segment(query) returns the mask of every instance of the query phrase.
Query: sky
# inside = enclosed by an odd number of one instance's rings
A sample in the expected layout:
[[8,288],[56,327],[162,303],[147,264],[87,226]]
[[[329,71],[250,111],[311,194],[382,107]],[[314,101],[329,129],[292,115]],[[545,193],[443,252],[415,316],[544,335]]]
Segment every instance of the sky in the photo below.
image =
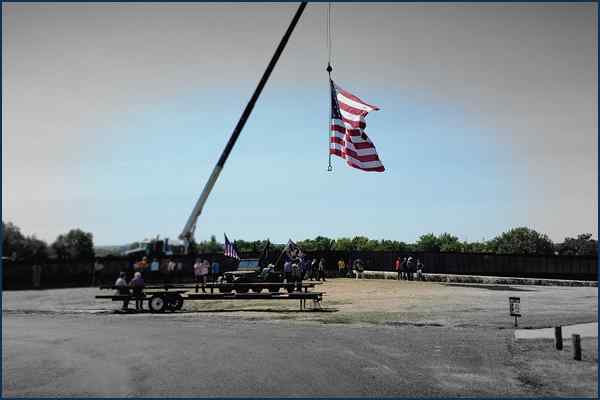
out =
[[[198,220],[196,240],[207,240],[213,233],[221,242],[224,231],[230,239],[285,241],[325,236],[334,238],[357,236],[415,242],[422,234],[449,232],[468,242],[491,238],[517,226],[529,226],[557,241],[590,231],[597,238],[597,123],[597,5],[593,3],[503,4],[334,3],[333,7],[332,78],[345,89],[381,109],[367,116],[367,130],[387,171],[373,174],[347,167],[344,160],[333,156],[333,172],[327,172],[329,100],[326,35],[327,3],[309,3],[226,164]],[[74,227],[93,233],[96,245],[124,244],[158,235],[174,239],[179,235],[228,139],[296,9],[297,3],[88,3],[2,3],[2,219],[17,224],[23,232],[51,242]]]

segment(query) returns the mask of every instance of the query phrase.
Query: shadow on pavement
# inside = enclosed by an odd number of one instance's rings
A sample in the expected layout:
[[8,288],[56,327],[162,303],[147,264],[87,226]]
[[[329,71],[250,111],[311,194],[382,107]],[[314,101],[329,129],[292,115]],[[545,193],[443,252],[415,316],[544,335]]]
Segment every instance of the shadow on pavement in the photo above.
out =
[[452,287],[458,286],[461,287],[467,287],[483,289],[491,290],[506,291],[513,291],[528,292],[537,291],[533,289],[528,289],[516,288],[511,286],[503,285],[476,284],[462,284],[448,283],[444,283],[441,285]]

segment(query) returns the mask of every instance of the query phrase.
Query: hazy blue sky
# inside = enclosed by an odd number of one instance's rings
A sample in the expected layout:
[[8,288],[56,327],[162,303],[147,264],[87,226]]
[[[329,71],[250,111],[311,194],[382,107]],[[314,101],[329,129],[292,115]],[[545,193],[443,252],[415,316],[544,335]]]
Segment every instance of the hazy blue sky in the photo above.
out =
[[[548,234],[553,240],[597,230],[597,4],[570,4],[335,4],[333,40],[334,81],[382,110],[368,114],[367,129],[387,170],[383,173],[368,173],[346,167],[344,160],[334,157],[334,172],[327,173],[329,90],[326,71],[325,21],[327,5],[309,4],[240,138],[198,222],[196,237],[200,241],[214,234],[250,240],[268,238],[277,242],[323,235],[331,237],[362,235],[413,242],[421,233],[449,231],[471,241],[490,238],[510,228],[525,225]],[[11,4],[3,3],[2,218],[48,241],[76,226],[93,233],[97,244],[120,244],[158,235],[177,237],[268,61],[296,9],[296,3],[270,4]]]

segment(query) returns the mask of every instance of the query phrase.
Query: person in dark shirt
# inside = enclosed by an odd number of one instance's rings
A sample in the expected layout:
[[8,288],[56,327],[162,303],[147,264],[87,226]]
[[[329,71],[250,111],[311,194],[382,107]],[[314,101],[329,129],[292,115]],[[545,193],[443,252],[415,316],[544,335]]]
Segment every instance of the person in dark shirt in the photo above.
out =
[[412,281],[414,279],[414,275],[413,275],[416,270],[416,263],[414,258],[413,257],[409,257],[407,262],[407,266],[408,280]]
[[322,257],[319,262],[318,267],[318,276],[317,280],[319,281],[322,277],[323,282],[325,282],[326,281],[325,276],[325,267],[326,269],[325,263],[325,259]]
[[423,275],[424,265],[419,258],[418,260],[417,258],[416,273],[416,279],[420,281],[423,281]]
[[142,276],[141,272],[135,272],[134,277],[130,283],[131,288],[132,286],[133,295],[136,300],[136,310],[143,310],[143,289],[145,284]]

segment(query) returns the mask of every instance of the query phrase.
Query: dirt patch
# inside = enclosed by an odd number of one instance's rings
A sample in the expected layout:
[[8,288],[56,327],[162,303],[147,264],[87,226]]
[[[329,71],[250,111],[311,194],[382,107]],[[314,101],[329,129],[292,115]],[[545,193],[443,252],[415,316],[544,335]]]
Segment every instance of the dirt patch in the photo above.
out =
[[293,300],[272,301],[268,300],[242,301],[185,301],[184,310],[205,313],[217,313],[226,312],[241,318],[254,318],[328,324],[370,324],[388,326],[400,326],[404,324],[415,326],[446,326],[456,328],[480,328],[513,329],[514,320],[510,316],[508,310],[508,292],[520,292],[523,317],[519,321],[519,325],[533,328],[596,321],[597,300],[593,298],[597,293],[597,288],[547,287],[529,287],[502,285],[464,284],[449,284],[445,282],[433,282],[382,280],[360,280],[341,278],[328,280],[314,289],[325,293],[321,311],[300,312],[298,302]]

